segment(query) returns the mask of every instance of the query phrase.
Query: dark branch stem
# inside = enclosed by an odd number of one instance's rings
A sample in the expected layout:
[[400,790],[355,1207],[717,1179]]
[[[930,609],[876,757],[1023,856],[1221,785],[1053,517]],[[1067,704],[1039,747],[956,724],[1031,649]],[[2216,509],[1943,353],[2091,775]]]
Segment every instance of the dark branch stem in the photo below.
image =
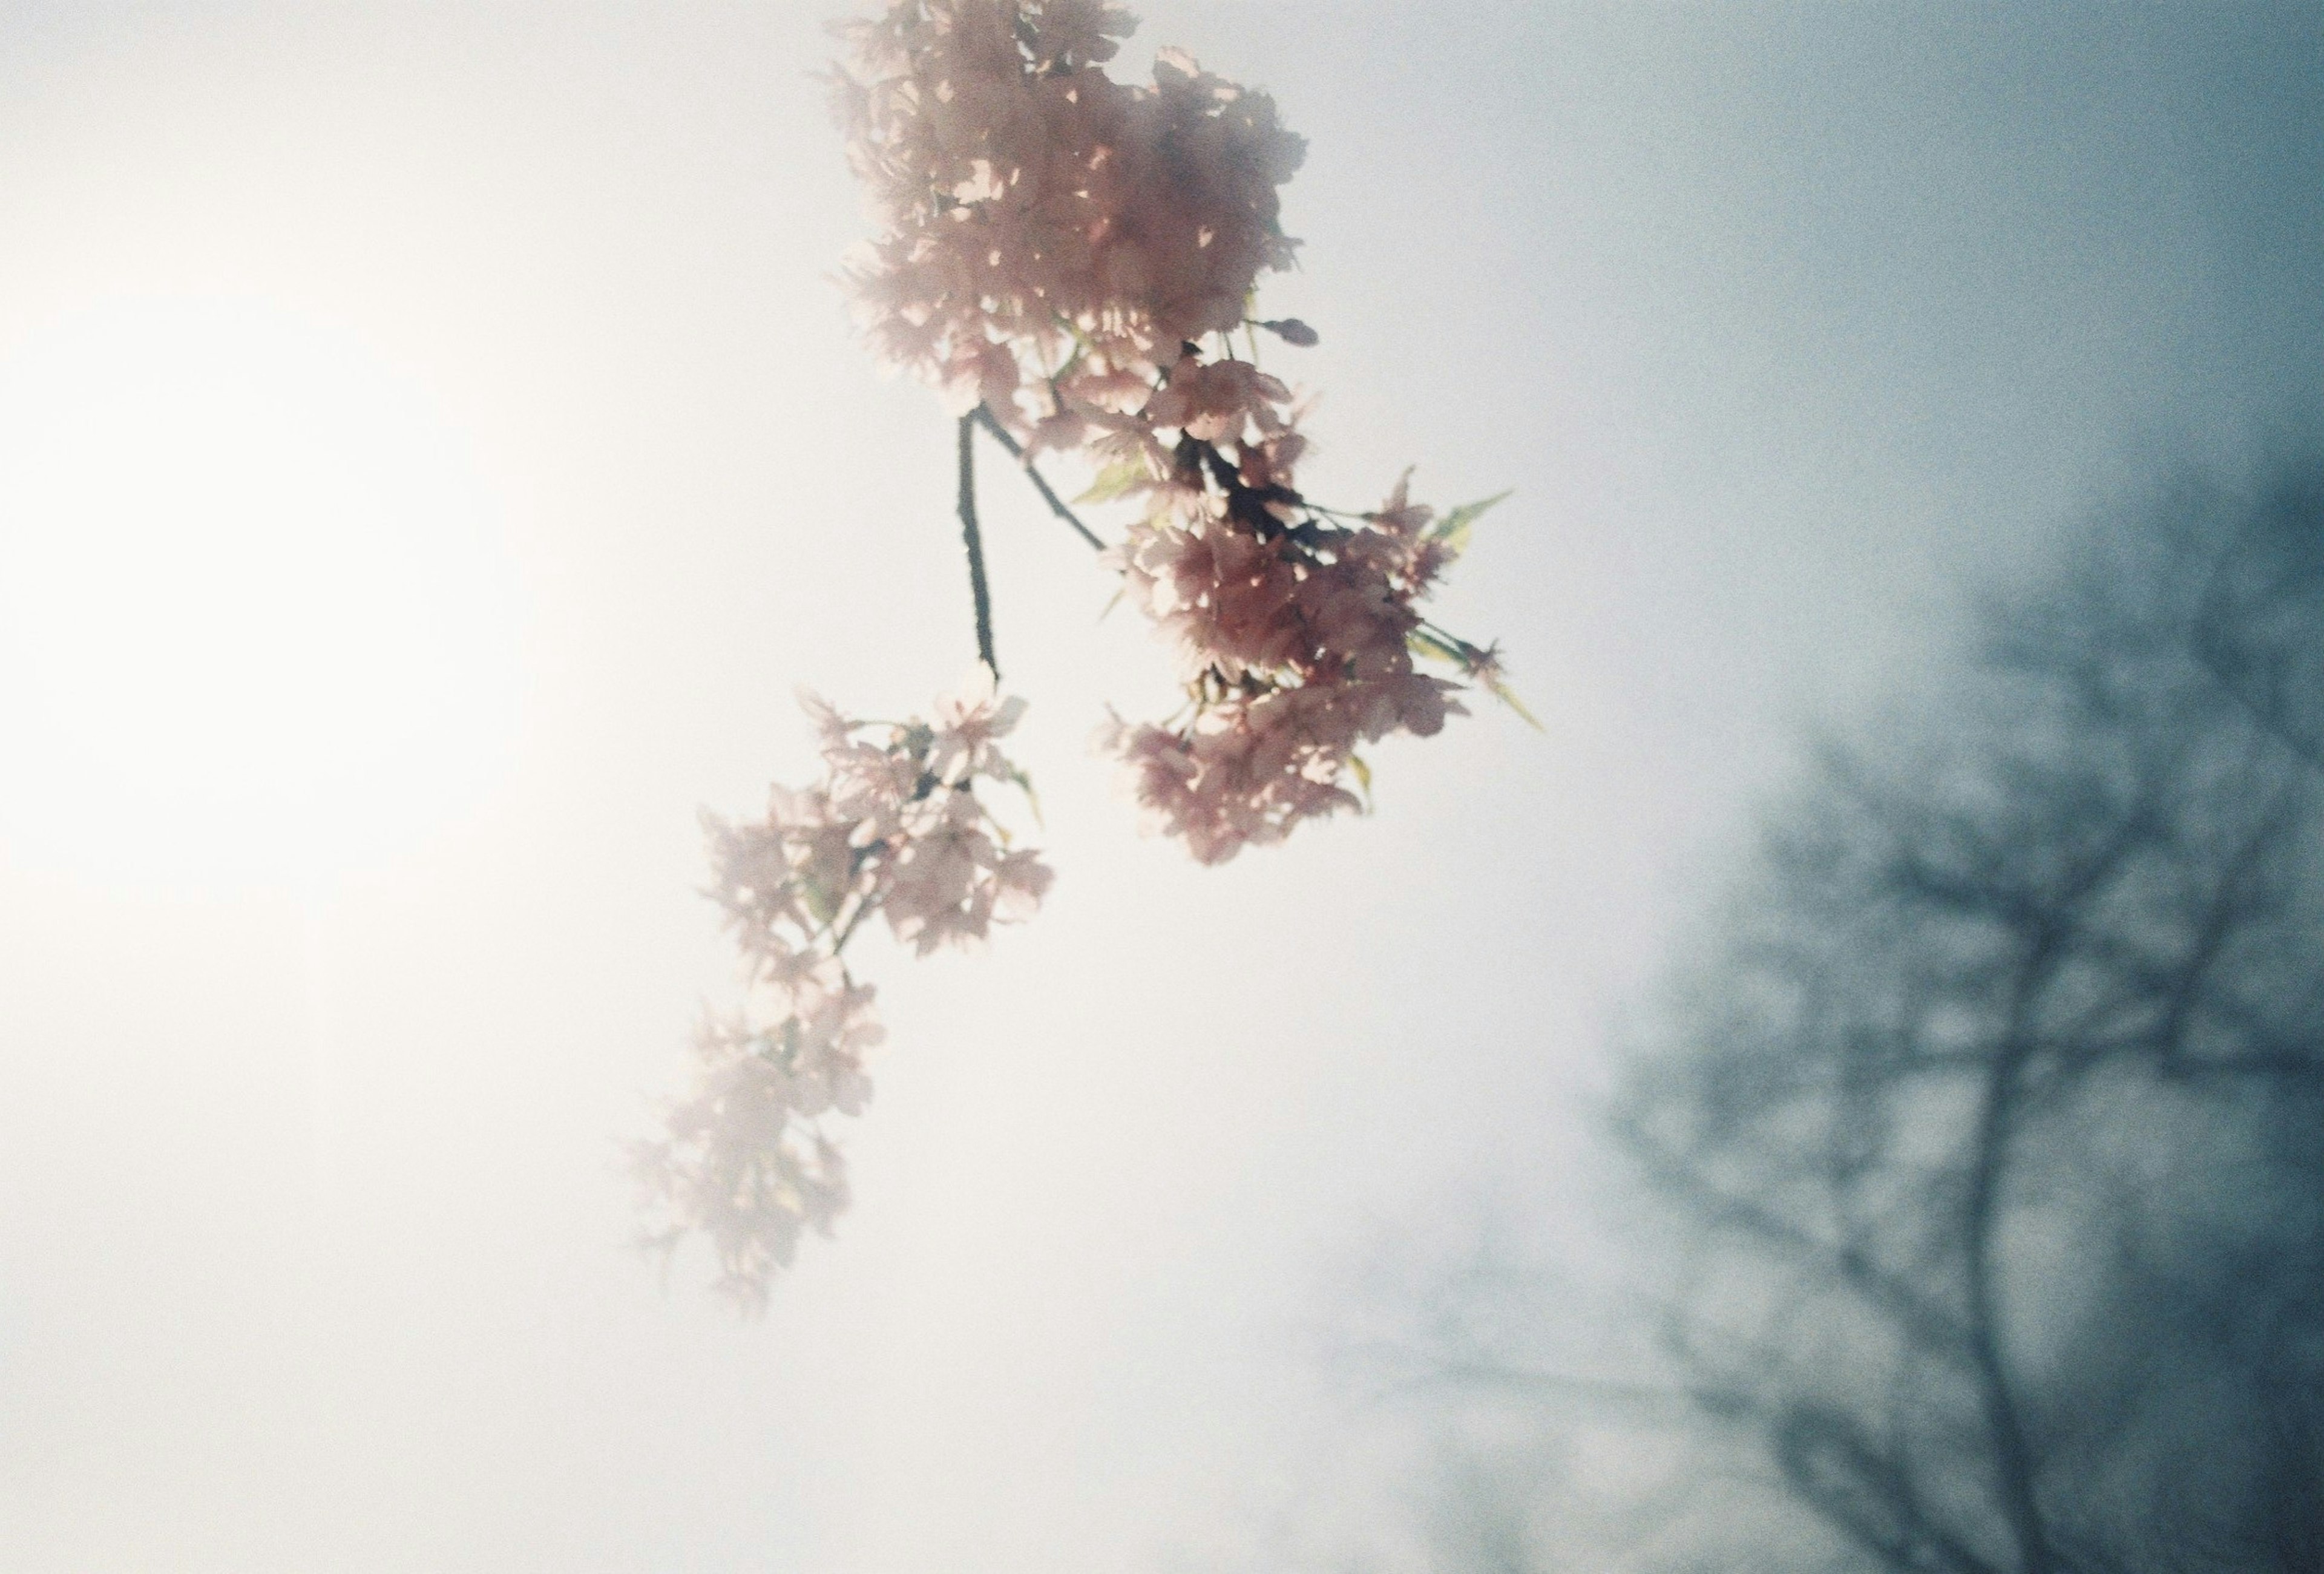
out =
[[1392,1386],[1390,1392],[1467,1387],[1527,1391],[1645,1415],[1683,1416],[1701,1402],[1681,1386],[1665,1388],[1585,1375],[1532,1369],[1480,1359],[1443,1361]]
[[1721,1188],[1697,1169],[1683,1163],[1636,1124],[1617,1116],[1612,1122],[1613,1133],[1657,1184],[1683,1193],[1712,1220],[1754,1234],[1808,1258],[1819,1271],[1850,1288],[1896,1319],[1911,1339],[1924,1348],[1940,1348],[1959,1345],[1969,1333],[1942,1310],[1900,1280],[1881,1271],[1868,1256],[1824,1238],[1752,1199]]
[[973,420],[981,425],[1015,460],[1052,511],[1079,535],[1091,548],[1103,551],[1105,543],[1086,526],[1050,486],[1025,456],[1022,447],[984,405],[980,404],[964,422]]
[[976,510],[973,441],[976,416],[973,414],[960,417],[957,436],[958,474],[958,511],[969,566],[979,657],[998,683],[1000,673],[994,651],[990,596]]
[[1972,1146],[1963,1232],[1970,1358],[1979,1377],[2002,1505],[2017,1543],[2021,1574],[2057,1574],[2064,1563],[2051,1539],[2036,1491],[2038,1459],[2009,1376],[2004,1345],[2002,1293],[1997,1244],[2016,1126],[2028,1093],[2026,1078],[2040,1048],[2035,1028],[2040,998],[2057,975],[2068,946],[2098,894],[2154,824],[2144,800],[2127,809],[2101,845],[2045,899],[2037,897],[2015,918],[2024,938],[2024,951],[2010,982],[2003,1038],[1983,1091]]
[[[2006,1054],[1991,1069],[1979,1109],[1967,1206],[1966,1259],[1969,1311],[1969,1355],[1978,1374],[1987,1428],[1994,1449],[1998,1490],[2016,1542],[2023,1574],[2050,1574],[2055,1564],[2034,1491],[2033,1451],[2014,1395],[2001,1346],[2001,1312],[1994,1249],[2001,1187],[2025,1051]],[[2039,955],[2028,968],[2028,981],[2043,969]],[[2021,988],[2020,1013],[2027,990]]]

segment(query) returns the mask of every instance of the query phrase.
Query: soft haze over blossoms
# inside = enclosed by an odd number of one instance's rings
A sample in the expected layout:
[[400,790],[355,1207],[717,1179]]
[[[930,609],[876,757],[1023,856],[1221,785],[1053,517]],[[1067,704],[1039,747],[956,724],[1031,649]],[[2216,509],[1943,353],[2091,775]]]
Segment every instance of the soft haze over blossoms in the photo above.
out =
[[876,914],[917,953],[982,940],[991,923],[1020,921],[1035,912],[1053,877],[1034,851],[1014,849],[976,794],[980,782],[1024,780],[998,747],[1023,713],[1022,700],[998,701],[989,671],[979,667],[961,694],[938,701],[934,721],[884,724],[851,721],[812,695],[801,698],[819,733],[825,778],[806,790],[773,787],[765,819],[738,825],[705,815],[715,879],[710,889],[741,944],[750,1002],[728,1017],[706,1016],[695,1034],[696,1085],[668,1110],[666,1134],[632,1150],[636,1169],[654,1216],[648,1238],[667,1247],[696,1229],[711,1238],[722,1269],[721,1287],[755,1304],[809,1227],[825,1233],[849,1197],[843,1158],[822,1128],[825,1116],[861,1114],[872,1092],[863,1057],[884,1036],[872,1008],[874,989],[853,979],[842,954],[859,927]]
[[1436,517],[1397,487],[1379,511],[1351,515],[1310,503],[1294,475],[1306,443],[1291,389],[1256,364],[1257,329],[1306,345],[1316,336],[1303,322],[1252,320],[1249,308],[1260,273],[1288,265],[1296,244],[1279,228],[1277,189],[1300,165],[1305,143],[1278,125],[1272,99],[1217,78],[1176,50],[1160,51],[1150,85],[1114,82],[1101,68],[1134,24],[1124,10],[1095,0],[902,0],[876,19],[845,23],[856,69],[834,75],[835,103],[885,230],[849,272],[850,289],[871,340],[884,358],[936,383],[958,411],[982,410],[1033,456],[1076,449],[1102,468],[1091,498],[1139,496],[1148,511],[1107,558],[1174,649],[1188,704],[1166,725],[1113,723],[1102,732],[1152,823],[1180,837],[1204,863],[1284,837],[1300,820],[1360,805],[1348,782],[1369,777],[1357,750],[1397,732],[1427,736],[1462,709],[1456,682],[1416,669],[1417,653],[1500,689],[1496,656],[1428,623],[1417,610],[1485,504]]
[[[1296,347],[1318,342],[1307,324],[1251,316],[1259,275],[1289,265],[1296,246],[1278,224],[1278,189],[1301,165],[1305,144],[1278,124],[1273,102],[1165,49],[1148,83],[1116,82],[1102,69],[1134,22],[1109,0],[895,0],[879,17],[843,23],[853,64],[831,75],[835,108],[882,228],[848,269],[848,290],[876,352],[938,387],[959,419],[959,507],[982,664],[977,679],[924,723],[864,724],[810,698],[827,774],[816,787],[774,790],[765,820],[736,826],[708,819],[716,896],[742,944],[753,994],[748,1009],[699,1026],[695,1090],[669,1109],[667,1134],[635,1151],[660,1243],[706,1232],[730,1291],[756,1302],[807,1229],[825,1231],[847,1201],[846,1174],[823,1118],[859,1113],[870,1093],[862,1056],[880,1038],[870,987],[852,979],[840,953],[873,913],[919,954],[1032,914],[1051,878],[1033,852],[1011,850],[974,791],[979,781],[1023,780],[999,750],[1023,703],[1000,702],[972,452],[979,425],[1023,462],[1049,504],[1094,546],[1172,649],[1186,703],[1164,723],[1111,721],[1099,733],[1148,816],[1207,864],[1283,838],[1302,821],[1359,806],[1370,774],[1358,750],[1396,733],[1431,735],[1462,709],[1460,682],[1417,668],[1427,657],[1507,697],[1496,655],[1430,623],[1418,610],[1492,499],[1437,515],[1397,482],[1378,510],[1354,513],[1312,503],[1297,487],[1303,406],[1257,359],[1260,330]],[[1134,498],[1144,513],[1109,550],[1031,468],[1051,453],[1078,456],[1097,474],[1084,502]]]
[[1074,447],[1094,431],[1128,429],[1152,387],[1153,369],[1177,362],[1184,343],[1239,327],[1257,273],[1288,263],[1294,248],[1277,225],[1277,189],[1300,164],[1305,143],[1278,127],[1271,100],[1211,76],[1178,52],[1164,51],[1149,87],[1114,82],[1101,69],[1135,23],[1121,7],[1089,0],[903,0],[877,19],[844,24],[861,74],[835,74],[835,101],[856,171],[866,181],[886,230],[849,275],[874,344],[886,357],[938,382],[961,412],[982,403],[1040,447]]

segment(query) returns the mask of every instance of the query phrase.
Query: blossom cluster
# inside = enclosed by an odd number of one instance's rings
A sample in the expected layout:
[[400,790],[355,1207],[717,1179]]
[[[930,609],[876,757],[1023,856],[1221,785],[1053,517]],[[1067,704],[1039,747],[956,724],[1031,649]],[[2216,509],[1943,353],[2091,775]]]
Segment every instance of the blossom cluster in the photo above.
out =
[[1317,341],[1306,324],[1247,317],[1259,273],[1288,264],[1295,244],[1280,232],[1277,189],[1298,166],[1305,143],[1277,124],[1272,102],[1162,51],[1151,87],[1116,83],[1101,68],[1132,23],[1106,0],[896,0],[881,18],[849,24],[858,70],[834,78],[853,163],[871,186],[886,230],[851,272],[851,288],[875,348],[1022,438],[1022,455],[1074,449],[1102,468],[1091,497],[1142,496],[1149,511],[1108,559],[1174,648],[1190,703],[1170,726],[1115,723],[1101,732],[1153,824],[1180,837],[1204,863],[1284,837],[1298,822],[1360,804],[1348,782],[1369,779],[1359,749],[1395,732],[1432,735],[1460,705],[1457,682],[1416,669],[1415,655],[1435,658],[1506,697],[1496,655],[1428,624],[1417,610],[1486,503],[1436,516],[1408,500],[1403,481],[1379,511],[1353,515],[1309,503],[1294,475],[1307,445],[1290,389],[1235,349],[1233,332],[1264,328],[1296,346]]
[[696,1083],[667,1110],[665,1134],[632,1148],[634,1167],[654,1219],[647,1238],[666,1248],[691,1231],[708,1235],[719,1258],[722,1288],[754,1304],[809,1228],[825,1234],[849,1198],[843,1156],[821,1127],[825,1115],[860,1115],[872,1093],[863,1058],[884,1036],[873,1009],[874,989],[853,978],[842,956],[853,934],[874,914],[918,953],[982,940],[991,924],[1030,917],[1052,879],[1036,851],[1016,848],[977,796],[979,782],[1024,782],[999,746],[1023,712],[1022,700],[999,701],[982,667],[960,695],[938,701],[933,720],[890,724],[851,721],[812,695],[801,698],[819,732],[825,778],[806,790],[774,787],[765,819],[736,825],[706,814],[716,899],[739,941],[751,999],[745,1010],[705,1017],[695,1034]]
[[[1429,625],[1416,606],[1456,553],[1468,523],[1485,505],[1471,505],[1438,520],[1429,508],[1409,503],[1402,479],[1379,511],[1344,521],[1310,510],[1280,481],[1255,487],[1210,444],[1182,437],[1194,459],[1162,492],[1163,502],[1113,553],[1130,589],[1173,646],[1190,694],[1189,715],[1174,725],[1109,723],[1100,744],[1123,759],[1135,794],[1153,824],[1183,840],[1200,862],[1222,862],[1245,845],[1277,842],[1303,820],[1360,805],[1346,779],[1369,780],[1359,748],[1396,732],[1434,735],[1450,714],[1464,713],[1456,682],[1417,670],[1415,651],[1439,656],[1499,690],[1497,657]],[[1185,472],[1198,465],[1213,485],[1195,485]]]
[[850,270],[850,287],[880,352],[944,386],[961,412],[983,405],[1039,448],[1068,448],[1134,414],[1151,390],[1153,370],[1175,364],[1184,345],[1239,327],[1257,274],[1289,263],[1295,245],[1278,227],[1277,190],[1303,160],[1305,142],[1279,127],[1271,99],[1220,79],[1178,51],[1163,51],[1148,87],[1115,82],[1101,69],[1135,23],[1110,0],[896,0],[881,17],[845,24],[857,69],[834,74],[835,100],[854,168],[869,187],[885,231]]

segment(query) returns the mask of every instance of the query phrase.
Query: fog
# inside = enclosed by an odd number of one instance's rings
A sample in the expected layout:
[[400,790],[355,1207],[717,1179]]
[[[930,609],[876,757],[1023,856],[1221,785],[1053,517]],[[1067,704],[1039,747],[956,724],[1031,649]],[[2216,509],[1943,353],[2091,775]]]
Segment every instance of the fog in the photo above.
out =
[[815,1574],[1405,1566],[1437,1509],[1491,1496],[1441,1459],[1442,1422],[1379,1375],[1480,1247],[1524,1261],[1508,1318],[1548,1321],[1536,1285],[1600,1309],[1667,1258],[1601,1132],[1636,1021],[1730,891],[1810,733],[1878,726],[1960,655],[1980,590],[2034,578],[2077,525],[2200,471],[2231,493],[2314,432],[2324,382],[2324,32],[2312,8],[1153,5],[1122,66],[1169,43],[1271,93],[1310,151],[1284,202],[1303,262],[1262,298],[1323,333],[1289,373],[1321,393],[1311,490],[1365,508],[1411,463],[1422,494],[1449,503],[1511,488],[1436,603],[1450,627],[1502,642],[1538,733],[1494,706],[1374,760],[1376,808],[1210,870],[1148,838],[1086,740],[1105,712],[1160,713],[1167,660],[1086,552],[997,464],[983,482],[996,627],[1058,882],[1038,919],[973,957],[867,950],[891,1035],[849,1145],[855,1202],[748,1321],[712,1294],[702,1253],[641,1259],[621,1153],[678,1083],[689,1024],[734,985],[704,879],[696,808],[746,814],[813,762],[798,684],[874,716],[920,709],[974,658],[943,410],[854,342],[834,277],[869,224],[811,78],[835,50],[815,5],[0,5],[0,1564],[30,1570],[774,1569]]

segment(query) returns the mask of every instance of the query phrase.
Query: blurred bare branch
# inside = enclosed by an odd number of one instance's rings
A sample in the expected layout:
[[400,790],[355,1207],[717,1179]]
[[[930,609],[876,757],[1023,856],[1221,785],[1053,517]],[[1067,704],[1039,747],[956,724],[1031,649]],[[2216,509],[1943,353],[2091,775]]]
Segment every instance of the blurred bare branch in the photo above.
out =
[[1662,1047],[1635,1066],[1612,1128],[1689,1235],[1691,1293],[1669,1349],[1704,1419],[1774,1459],[1784,1491],[1873,1569],[2030,1574],[2192,1569],[2323,1569],[2324,1266],[2324,485],[2294,469],[2246,509],[2193,487],[2093,534],[2048,592],[1997,613],[1975,671],[1887,753],[1828,751],[1794,811],[1776,826],[1726,943],[1692,977]]
[[1665,1428],[1671,1448],[1711,1449],[1772,1514],[1673,1512],[1692,1528],[1632,1568],[1810,1567],[1937,1574],[2191,1574],[2198,1569],[2324,1572],[2324,470],[2280,473],[2251,502],[2189,484],[2091,531],[2047,586],[1995,611],[1972,661],[1880,748],[1827,749],[1766,844],[1720,938],[1681,979],[1649,1050],[1636,1057],[1608,1118],[1677,1243],[1660,1310],[1662,1367],[1631,1379],[1567,1377],[1486,1348],[1440,1346],[1434,1374]]

